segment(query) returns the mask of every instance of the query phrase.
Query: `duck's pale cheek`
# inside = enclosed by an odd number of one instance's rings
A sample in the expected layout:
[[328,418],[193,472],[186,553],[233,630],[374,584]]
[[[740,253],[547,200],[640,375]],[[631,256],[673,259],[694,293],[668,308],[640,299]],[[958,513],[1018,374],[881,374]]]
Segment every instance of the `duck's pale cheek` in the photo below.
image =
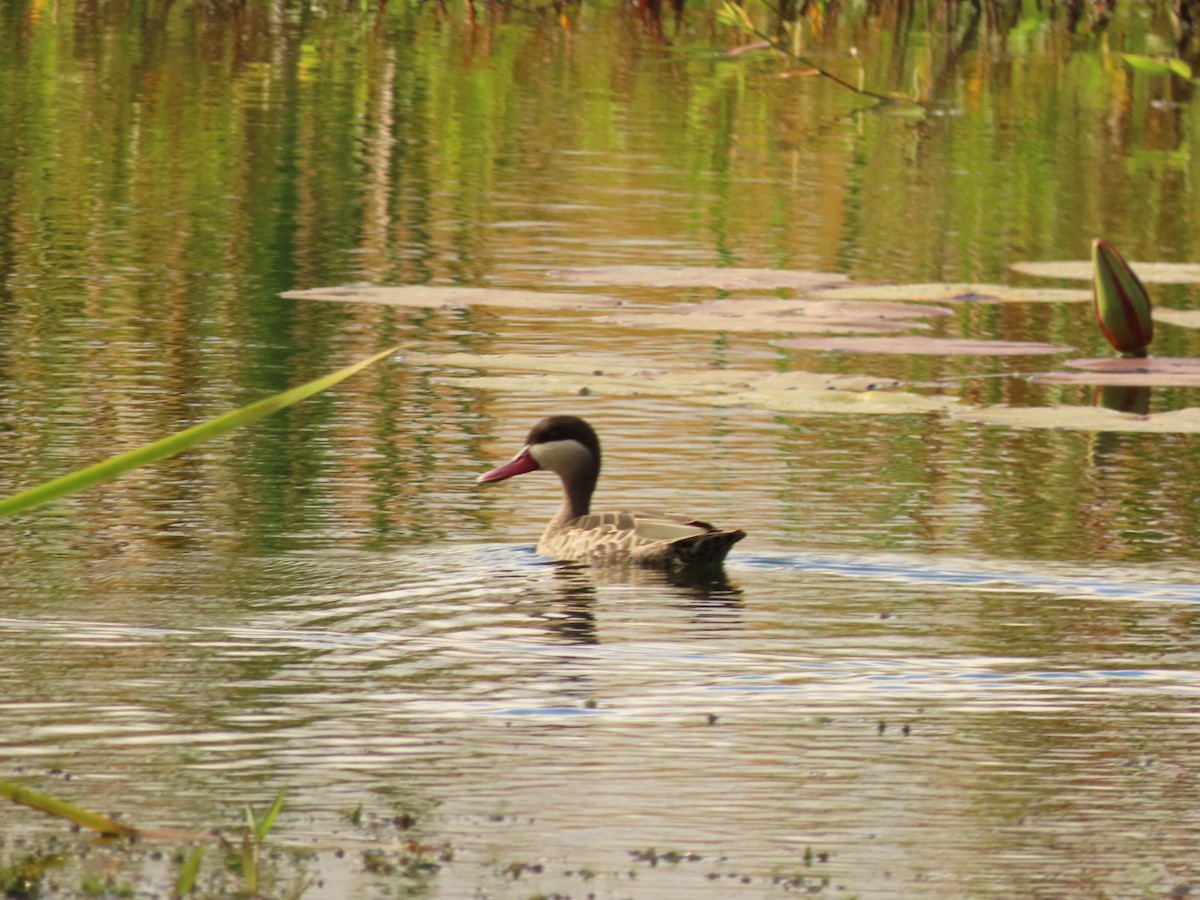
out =
[[533,444],[527,449],[541,468],[560,473],[570,472],[588,464],[592,455],[589,450],[577,441],[568,439]]

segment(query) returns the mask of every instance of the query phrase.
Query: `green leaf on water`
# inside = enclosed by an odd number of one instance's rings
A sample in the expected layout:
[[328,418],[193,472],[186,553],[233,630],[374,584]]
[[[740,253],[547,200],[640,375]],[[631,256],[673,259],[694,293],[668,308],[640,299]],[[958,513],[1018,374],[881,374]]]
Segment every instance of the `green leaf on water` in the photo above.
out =
[[392,347],[331,374],[256,402],[185,430],[52,480],[0,500],[0,516],[21,512],[103,482],[112,480],[129,471],[179,454],[202,442],[210,440],[327,389],[378,361],[397,352],[400,347]]
[[68,820],[81,827],[87,828],[105,835],[130,836],[137,834],[137,829],[115,821],[107,816],[74,805],[26,787],[5,781],[0,781],[0,797]]

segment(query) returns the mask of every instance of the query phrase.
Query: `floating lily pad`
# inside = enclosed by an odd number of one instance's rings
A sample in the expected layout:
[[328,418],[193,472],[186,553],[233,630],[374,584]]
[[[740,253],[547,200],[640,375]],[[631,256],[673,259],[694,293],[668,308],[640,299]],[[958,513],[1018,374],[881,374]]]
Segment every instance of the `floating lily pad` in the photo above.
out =
[[1030,380],[1037,383],[1052,384],[1071,384],[1095,386],[1134,387],[1200,387],[1200,370],[1195,373],[1161,372],[1063,372],[1041,373],[1031,376]]
[[856,333],[861,334],[895,333],[929,327],[923,323],[882,320],[874,322],[850,322],[819,318],[764,316],[735,317],[697,314],[684,316],[665,313],[647,313],[620,317],[609,317],[604,320],[624,326],[635,327],[749,333],[767,332],[823,335]]
[[1094,372],[1150,374],[1200,374],[1200,359],[1192,358],[1153,357],[1141,358],[1122,358],[1111,357],[1094,359],[1074,359],[1065,361],[1066,367]]
[[743,387],[748,378],[758,377],[758,373],[710,367],[678,367],[651,360],[624,357],[572,354],[541,355],[511,354],[484,355],[455,353],[442,355],[410,354],[405,359],[411,363],[480,371],[454,373],[451,380],[466,382],[472,386],[494,390],[569,394],[592,393],[608,395],[683,395],[705,391],[722,391]]
[[1031,376],[1031,380],[1039,383],[1105,386],[1187,387],[1200,386],[1200,359],[1189,358],[1150,357],[1146,358],[1120,358],[1074,359],[1065,361],[1066,367],[1083,371],[1041,373]]
[[847,275],[798,270],[740,268],[626,265],[560,269],[548,273],[549,277],[571,282],[591,284],[675,288],[710,287],[727,290],[772,290],[786,288],[807,291],[848,281]]
[[638,327],[675,328],[706,331],[757,332],[784,332],[818,334],[843,333],[891,333],[929,327],[916,320],[920,317],[937,317],[953,315],[947,308],[897,303],[873,303],[850,301],[751,299],[719,299],[706,303],[675,306],[659,312],[633,313],[611,319],[619,324]]
[[949,283],[924,283],[907,285],[873,285],[853,284],[807,292],[807,298],[870,301],[931,301],[958,303],[1057,302],[1083,302],[1091,299],[1091,290],[1048,288],[1022,288],[991,284]]
[[[917,394],[899,390],[898,380],[864,375],[836,375],[806,372],[780,373],[667,364],[660,361],[615,356],[545,355],[481,355],[459,353],[451,354],[408,354],[407,363],[437,365],[459,372],[443,375],[443,381],[499,391],[570,395],[585,393],[615,396],[673,396],[701,405],[723,407],[742,406],[796,414],[839,415],[882,415],[946,413],[956,420],[1009,427],[1106,431],[1200,433],[1200,408],[1143,416],[1095,407],[969,407],[953,396]],[[1105,360],[1146,364],[1146,360]],[[466,372],[472,368],[489,374]]]
[[1153,310],[1152,316],[1155,322],[1162,322],[1181,327],[1200,328],[1200,310],[1181,310],[1158,307]]
[[885,390],[852,391],[840,390],[817,390],[789,387],[765,382],[746,391],[695,397],[692,402],[720,407],[735,406],[746,406],[780,412],[832,415],[898,415],[948,411],[959,404],[955,398],[941,395],[920,395],[901,391]]
[[[505,353],[499,354],[452,353],[438,354],[410,353],[403,357],[408,364],[441,366],[448,368],[471,368],[484,371],[533,372],[540,377],[549,374],[580,377],[582,385],[599,378],[616,379],[637,384],[645,384],[653,380],[672,385],[672,390],[743,390],[746,385],[768,379],[788,388],[796,386],[825,390],[873,390],[882,385],[896,385],[895,379],[814,372],[758,372],[741,368],[720,368],[713,366],[682,366],[659,361],[621,356]],[[481,378],[474,374],[462,378]]]
[[[917,395],[893,390],[898,384],[895,379],[807,372],[778,373],[704,367],[669,366],[654,362],[610,357],[448,354],[444,355],[409,354],[405,360],[410,363],[439,365],[451,368],[478,368],[490,374],[458,374],[445,376],[444,381],[498,391],[575,395],[583,393],[613,396],[672,396],[711,406],[749,406],[780,411],[828,414],[892,414],[919,413],[947,409],[957,404],[955,398]],[[493,375],[494,370],[515,370],[526,374]]]
[[[1144,283],[1191,284],[1200,283],[1200,263],[1129,262],[1129,264]],[[1012,264],[1012,269],[1023,274],[1040,277],[1090,281],[1094,275],[1091,260],[1071,261],[1023,261]]]
[[794,338],[773,341],[774,345],[789,349],[829,351],[854,353],[977,356],[1039,355],[1070,352],[1073,348],[1063,345],[1028,342],[978,340],[916,336],[876,337],[828,337]]
[[598,295],[469,287],[408,285],[404,286],[346,286],[289,291],[281,295],[290,299],[318,300],[418,308],[459,308],[473,306],[489,306],[532,309],[551,309],[607,308],[618,306],[619,300]]
[[[474,354],[466,353],[432,354],[413,353],[405,355],[406,362],[451,368],[481,370],[489,374],[495,371],[579,376],[585,379],[614,379],[642,384],[654,379],[669,379],[673,374],[685,376],[690,384],[718,388],[743,384],[747,378],[759,377],[759,373],[705,366],[678,366],[661,361],[635,357],[581,354]],[[480,378],[485,376],[464,374],[460,377]]]
[[568,227],[567,223],[544,220],[502,220],[488,223],[487,227],[499,230],[518,230],[522,231],[529,230],[564,229]]
[[903,320],[918,318],[931,318],[953,316],[952,310],[938,306],[925,306],[909,303],[863,302],[845,299],[827,300],[815,300],[807,297],[802,299],[750,298],[727,298],[695,304],[685,304],[669,307],[665,311],[682,314],[709,314],[719,316],[751,316],[806,317],[847,321]]
[[1103,407],[1060,406],[1027,408],[999,406],[993,406],[980,409],[961,407],[950,414],[954,419],[981,424],[1025,428],[1118,432],[1177,433],[1200,433],[1200,408],[1191,408],[1149,415],[1142,415],[1119,412]]

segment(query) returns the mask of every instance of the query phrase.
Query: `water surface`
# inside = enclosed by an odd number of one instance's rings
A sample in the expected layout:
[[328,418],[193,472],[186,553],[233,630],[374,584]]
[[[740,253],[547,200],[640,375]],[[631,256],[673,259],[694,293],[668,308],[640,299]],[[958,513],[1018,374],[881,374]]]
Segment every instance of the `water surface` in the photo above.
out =
[[[942,416],[824,417],[698,406],[677,398],[484,391],[440,368],[397,360],[217,443],[8,523],[0,534],[4,776],[157,829],[230,830],[284,789],[289,803],[272,837],[279,895],[298,877],[305,896],[462,896],[763,897],[802,893],[873,897],[1150,897],[1196,883],[1196,788],[1200,463],[1193,436],[1019,430],[952,422]],[[320,10],[286,3],[227,12],[212,4],[109,6],[8,4],[0,31],[0,487],[5,493],[194,423],[397,343],[412,352],[599,354],[747,369],[863,372],[943,388],[971,403],[1093,403],[1090,389],[1037,386],[1023,377],[1061,360],[787,353],[776,335],[627,328],[589,310],[401,309],[283,300],[281,291],[351,282],[462,284],[607,293],[634,311],[723,296],[717,289],[579,287],[554,274],[563,266],[647,264],[803,267],[864,279],[1028,282],[1007,268],[1020,259],[1081,258],[1099,233],[1139,260],[1200,260],[1191,184],[1197,120],[1181,85],[1137,78],[1117,52],[1161,52],[1170,24],[1131,5],[1103,31],[1038,14],[1005,32],[880,8],[809,24],[812,55],[883,90],[919,90],[932,104],[925,118],[887,115],[819,78],[777,78],[783,63],[719,58],[734,38],[701,8],[662,23],[626,7],[489,13],[472,30],[462,9]],[[721,581],[681,582],[650,572],[608,572],[546,563],[531,548],[557,503],[553,480],[536,476],[479,488],[473,478],[514,452],[533,421],[556,411],[583,414],[599,425],[607,457],[598,502],[607,507],[673,508],[747,529]],[[1086,355],[1105,353],[1082,305],[960,305],[930,334],[1067,343]],[[76,836],[15,806],[0,814],[13,853]],[[169,846],[116,876],[166,894],[175,875]],[[1156,353],[1200,355],[1195,331],[1163,326]],[[71,897],[100,851],[65,869],[47,895]],[[1192,307],[1194,287],[1154,287],[1157,304]],[[1153,410],[1193,406],[1194,391],[1154,391]]]

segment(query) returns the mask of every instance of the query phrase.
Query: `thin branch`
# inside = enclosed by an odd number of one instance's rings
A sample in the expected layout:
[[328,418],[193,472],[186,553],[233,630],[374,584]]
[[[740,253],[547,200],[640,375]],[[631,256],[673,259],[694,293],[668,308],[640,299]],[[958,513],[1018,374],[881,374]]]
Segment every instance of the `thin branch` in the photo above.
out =
[[[826,78],[858,95],[869,97],[884,103],[908,102],[908,98],[878,93],[855,85],[826,69],[782,46],[778,38],[762,31],[753,24],[743,8],[729,0],[725,0],[725,7],[728,17],[727,21],[756,38],[762,43],[756,46],[768,45],[778,53],[814,71],[817,75]],[[766,8],[779,16],[781,12],[769,3],[763,3]],[[737,52],[745,52],[740,47]]]

